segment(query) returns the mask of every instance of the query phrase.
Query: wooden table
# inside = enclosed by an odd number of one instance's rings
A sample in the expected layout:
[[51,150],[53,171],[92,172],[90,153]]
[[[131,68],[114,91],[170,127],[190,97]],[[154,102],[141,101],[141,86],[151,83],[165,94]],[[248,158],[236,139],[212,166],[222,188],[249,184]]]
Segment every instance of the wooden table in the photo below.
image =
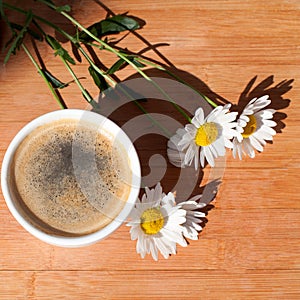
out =
[[[66,249],[48,245],[31,236],[14,220],[0,194],[0,299],[231,299],[300,299],[300,228],[299,173],[300,169],[299,140],[300,103],[298,98],[300,74],[300,0],[253,0],[151,1],[102,1],[114,14],[128,12],[146,21],[146,25],[138,31],[140,38],[131,34],[119,44],[137,52],[148,46],[140,37],[152,44],[159,53],[149,50],[144,54],[167,65],[169,60],[195,88],[213,97],[217,94],[236,105],[247,86],[257,96],[268,92],[280,108],[281,130],[255,159],[234,160],[229,151],[226,160],[226,167],[218,193],[207,213],[207,222],[197,241],[191,241],[187,248],[178,247],[178,253],[166,260],[161,257],[157,263],[149,256],[142,260],[135,251],[135,242],[130,240],[128,227],[123,225],[110,237],[92,246],[76,249]],[[59,109],[51,94],[24,52],[20,51],[6,66],[0,65],[1,88],[0,93],[0,155],[1,161],[10,142],[18,131],[32,119],[47,112]],[[99,1],[70,1],[73,9],[72,14],[78,21],[87,26],[105,17],[106,13]],[[51,48],[39,44],[40,54],[49,69],[64,82],[72,80],[58,58],[54,58]],[[137,143],[137,148],[142,158],[143,174],[147,174],[147,150],[164,152],[166,139],[149,137],[150,143]],[[82,98],[76,85],[72,84],[61,92],[69,108],[87,109],[87,104]],[[88,77],[81,81],[95,98],[99,92],[88,76],[86,62],[74,67],[78,75]],[[168,165],[171,171],[161,180],[167,192],[172,187],[177,169]],[[118,74],[121,80],[136,74],[128,66]],[[150,111],[160,112],[160,105],[149,101],[143,105]],[[109,65],[117,59],[109,54],[101,54]],[[201,186],[206,185],[210,170],[206,166]],[[176,114],[175,110],[161,105],[162,113]],[[122,124],[124,114],[114,116],[116,123]],[[52,18],[64,27],[65,19],[57,17]],[[45,16],[49,11],[41,7],[37,12]],[[133,105],[128,112],[137,110]],[[295,82],[282,82],[291,79]]]

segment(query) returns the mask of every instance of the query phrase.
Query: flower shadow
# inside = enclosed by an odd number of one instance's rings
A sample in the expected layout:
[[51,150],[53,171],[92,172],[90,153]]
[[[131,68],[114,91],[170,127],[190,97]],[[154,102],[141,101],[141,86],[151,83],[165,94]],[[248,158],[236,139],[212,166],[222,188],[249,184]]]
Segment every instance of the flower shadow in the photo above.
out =
[[273,119],[278,124],[274,128],[277,133],[281,133],[285,126],[284,119],[287,118],[287,114],[279,111],[288,107],[290,103],[290,99],[285,98],[284,94],[291,90],[294,79],[285,79],[274,86],[274,74],[266,78],[259,83],[255,86],[254,86],[257,76],[253,77],[249,82],[240,96],[238,103],[233,109],[237,110],[240,114],[244,108],[249,102],[251,99],[260,97],[264,95],[269,95],[271,102],[267,108],[276,110]]

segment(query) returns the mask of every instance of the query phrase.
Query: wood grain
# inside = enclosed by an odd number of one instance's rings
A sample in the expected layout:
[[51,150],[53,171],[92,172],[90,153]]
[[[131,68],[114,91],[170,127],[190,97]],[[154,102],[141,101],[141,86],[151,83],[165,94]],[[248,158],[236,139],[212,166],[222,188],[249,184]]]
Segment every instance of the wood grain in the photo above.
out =
[[[259,0],[245,1],[241,0],[163,1],[110,0],[102,2],[115,13],[126,12],[145,20],[146,24],[138,33],[152,45],[167,44],[156,47],[157,51],[176,67],[178,72],[197,89],[212,96],[218,95],[234,104],[241,105],[250,97],[269,93],[279,111],[280,129],[273,142],[266,145],[265,150],[253,159],[234,160],[229,151],[226,157],[226,165],[218,193],[206,215],[206,223],[197,241],[193,241],[185,248],[179,246],[177,253],[165,261],[161,256],[157,263],[149,257],[142,259],[135,253],[135,242],[131,241],[127,226],[123,225],[110,237],[92,246],[76,249],[65,249],[44,244],[29,234],[17,223],[8,210],[0,192],[0,299],[224,299],[300,299],[300,195],[299,174],[300,169],[299,142],[300,103],[298,99],[300,88],[300,5],[298,0]],[[6,66],[0,65],[0,162],[12,138],[28,122],[38,116],[59,108],[42,80],[24,53],[20,51]],[[73,16],[87,26],[105,17],[106,13],[97,0],[70,1]],[[142,161],[144,175],[148,172],[148,159],[152,154],[159,153],[165,157],[166,138],[151,137],[135,143]],[[70,77],[59,60],[46,45],[39,45],[40,53],[48,68],[63,81],[70,81]],[[70,108],[88,108],[75,84],[60,92]],[[99,94],[89,77],[86,62],[73,67],[76,73],[86,77],[82,82],[95,98]],[[149,45],[130,33],[119,45],[138,52]],[[149,111],[167,113],[174,118],[178,117],[174,108],[149,101],[144,104]],[[168,164],[168,173],[162,180],[163,186],[171,190],[178,177],[178,170]],[[135,107],[125,107],[125,112],[113,116],[114,120],[121,125],[126,121],[126,116],[139,113]],[[120,80],[137,76],[129,67],[119,72]],[[200,174],[202,190],[207,183],[211,170],[207,168]],[[109,65],[117,58],[101,52],[98,56]],[[153,59],[166,63],[154,50],[144,53]],[[65,26],[65,21],[51,12],[58,25]],[[290,88],[275,85],[291,79]],[[252,81],[248,98],[243,93]],[[40,6],[39,14],[47,14],[48,10]],[[31,1],[24,1],[23,5],[30,7]],[[7,33],[3,30],[2,46]],[[149,74],[158,74],[149,69]],[[264,81],[266,86],[258,85]]]

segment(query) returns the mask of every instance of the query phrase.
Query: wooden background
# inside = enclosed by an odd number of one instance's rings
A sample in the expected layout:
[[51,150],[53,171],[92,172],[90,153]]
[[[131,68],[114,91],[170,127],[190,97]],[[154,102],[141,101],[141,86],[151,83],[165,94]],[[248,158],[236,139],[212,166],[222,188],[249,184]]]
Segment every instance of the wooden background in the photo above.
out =
[[[161,258],[155,263],[150,256],[142,259],[135,253],[135,242],[130,240],[128,229],[124,224],[110,237],[92,246],[78,249],[65,249],[44,244],[25,231],[14,219],[8,210],[2,195],[0,197],[0,299],[223,299],[300,299],[300,236],[299,139],[300,103],[298,98],[300,74],[300,0],[232,0],[170,1],[104,0],[104,4],[115,13],[127,12],[146,21],[146,25],[138,33],[172,63],[194,87],[214,98],[217,94],[236,105],[248,99],[243,93],[247,86],[253,95],[270,94],[280,112],[277,116],[278,132],[272,144],[267,144],[264,151],[254,159],[234,160],[228,151],[225,172],[217,195],[207,215],[207,222],[197,241],[191,241],[187,248],[178,247],[178,253],[167,260]],[[44,83],[22,50],[6,66],[0,65],[0,161],[14,135],[28,122],[39,115],[59,108]],[[78,21],[87,26],[105,17],[106,13],[99,1],[69,1],[73,8],[72,14]],[[49,47],[39,44],[40,53],[48,68],[63,81],[70,81],[71,77]],[[149,137],[148,142],[138,143],[137,147],[143,163],[143,174],[147,174],[147,156],[149,151],[165,151],[165,145],[160,138]],[[62,91],[62,95],[69,107],[86,109],[87,105],[74,84]],[[87,63],[81,63],[74,68],[79,76],[87,76],[82,82],[95,98],[98,92],[86,73]],[[130,35],[119,44],[137,52],[148,46],[138,37]],[[168,165],[168,175],[163,178],[162,183],[167,190],[172,188],[178,170]],[[124,79],[135,74],[129,67],[119,72],[119,78]],[[101,58],[109,64],[116,60],[113,56],[100,52]],[[161,111],[158,102],[144,104],[150,110]],[[144,54],[165,63],[153,50]],[[210,170],[206,167],[201,185],[206,185]],[[62,27],[65,23],[64,19],[53,15],[53,20]],[[38,14],[49,16],[49,11],[39,6]],[[121,124],[124,120],[116,115],[114,119]],[[7,34],[1,36],[1,48]],[[28,8],[32,2],[24,1]],[[127,107],[128,113],[136,109]],[[250,81],[257,75],[256,82]]]

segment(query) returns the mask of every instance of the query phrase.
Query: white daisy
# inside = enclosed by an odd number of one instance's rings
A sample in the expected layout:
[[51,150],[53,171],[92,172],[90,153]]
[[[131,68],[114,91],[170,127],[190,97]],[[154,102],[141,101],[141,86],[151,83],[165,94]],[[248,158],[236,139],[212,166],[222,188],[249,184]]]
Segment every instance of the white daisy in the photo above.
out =
[[201,194],[196,196],[187,201],[182,202],[176,205],[178,206],[186,211],[186,221],[183,225],[184,229],[183,228],[183,233],[184,237],[193,240],[197,240],[198,238],[198,232],[202,230],[202,228],[199,224],[203,221],[200,219],[205,217],[205,213],[198,211],[198,209],[200,209],[206,206],[206,204],[205,203],[197,202],[198,199],[201,198]]
[[146,254],[151,254],[154,260],[158,260],[158,251],[167,259],[170,254],[176,254],[176,243],[182,246],[187,246],[186,240],[184,239],[182,234],[183,230],[182,224],[186,222],[186,211],[177,206],[171,204],[174,199],[173,193],[163,194],[161,186],[159,182],[154,189],[145,188],[145,193],[140,201],[137,202],[131,213],[131,222],[128,222],[127,226],[131,226],[130,232],[132,241],[137,239],[136,251],[144,258]]
[[[226,152],[225,147],[230,148],[234,147],[230,140],[236,135],[236,122],[234,122],[238,113],[234,112],[229,112],[231,105],[227,104],[224,106],[217,106],[205,119],[202,107],[197,109],[191,123],[186,125],[184,129],[178,130],[175,135],[171,138],[168,144],[168,155],[171,163],[178,166],[184,166],[191,165],[194,159],[194,164],[196,170],[199,164],[199,155],[201,167],[204,167],[205,158],[210,165],[214,167],[214,159],[220,156],[224,156]],[[184,154],[184,161],[181,160]]]
[[[177,206],[180,208],[184,209],[186,212],[186,222],[182,224],[183,228],[183,236],[186,238],[193,240],[197,240],[198,238],[198,232],[202,230],[202,228],[199,224],[203,221],[200,219],[205,217],[205,213],[198,211],[200,209],[206,206],[206,204],[197,201],[203,196],[201,195],[197,195],[186,201],[178,203]],[[171,203],[172,205],[176,205],[175,199]],[[175,197],[176,193],[174,193]]]
[[268,95],[266,95],[259,98],[255,98],[250,101],[245,108],[239,118],[237,122],[237,127],[236,127],[238,134],[233,140],[233,157],[235,158],[237,154],[239,158],[242,159],[243,154],[247,155],[252,158],[256,157],[255,156],[255,150],[262,152],[264,148],[262,147],[266,145],[266,141],[273,141],[273,136],[277,133],[272,127],[276,126],[276,122],[272,120],[273,115],[276,111],[273,109],[262,109],[269,105],[271,102]]

